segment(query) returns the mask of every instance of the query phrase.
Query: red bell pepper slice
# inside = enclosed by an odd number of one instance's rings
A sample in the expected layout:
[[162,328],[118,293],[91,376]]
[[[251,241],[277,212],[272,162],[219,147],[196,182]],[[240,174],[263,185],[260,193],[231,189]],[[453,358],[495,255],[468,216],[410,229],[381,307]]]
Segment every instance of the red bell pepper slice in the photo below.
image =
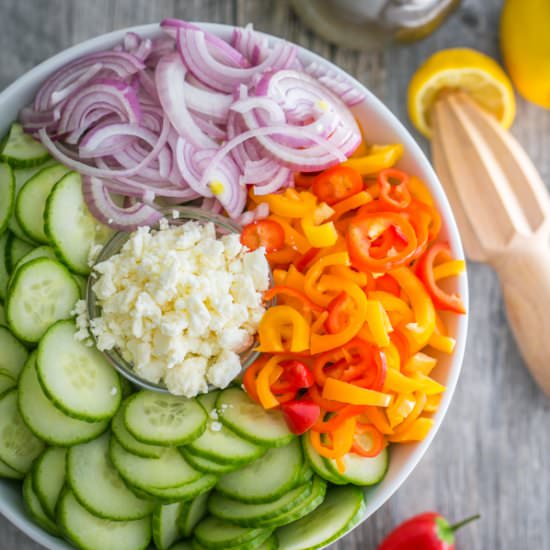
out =
[[318,404],[308,400],[293,400],[281,405],[281,409],[282,411],[288,426],[293,433],[297,435],[300,435],[308,431],[317,421],[321,413],[321,410]]
[[380,186],[380,200],[392,209],[402,210],[408,207],[411,202],[411,195],[408,188],[409,175],[402,171],[394,168],[391,168],[380,171],[378,178],[378,182]]
[[350,315],[352,315],[355,308],[355,304],[353,300],[349,298],[348,294],[344,290],[332,300],[327,307],[328,315],[324,325],[328,333],[333,334],[341,332],[348,324]]
[[251,250],[255,250],[260,247],[264,247],[267,253],[281,249],[284,245],[285,236],[283,227],[276,221],[268,219],[261,219],[253,222],[245,226],[242,231],[240,239],[241,243]]
[[437,258],[442,256],[445,261],[450,260],[452,257],[449,243],[438,242],[431,246],[418,261],[417,270],[417,274],[424,284],[436,308],[442,310],[451,311],[463,315],[466,311],[460,296],[454,294],[450,294],[441,289],[435,280],[433,272],[435,262]]
[[349,167],[340,165],[323,171],[314,179],[311,190],[318,198],[321,201],[331,205],[362,191],[364,186],[362,178],[358,171]]

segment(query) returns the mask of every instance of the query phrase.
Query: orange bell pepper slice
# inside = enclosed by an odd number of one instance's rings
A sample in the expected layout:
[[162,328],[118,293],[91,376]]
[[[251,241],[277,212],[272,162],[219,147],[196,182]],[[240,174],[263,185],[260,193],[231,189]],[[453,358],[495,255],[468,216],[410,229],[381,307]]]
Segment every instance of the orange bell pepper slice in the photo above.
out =
[[[287,351],[296,352],[306,351],[309,347],[310,331],[310,327],[304,317],[292,307],[284,305],[270,307],[263,316],[259,324],[258,333],[260,345],[257,349],[258,351],[275,353]],[[285,327],[291,327],[290,345],[289,349],[285,349],[283,342],[283,333]]]
[[390,395],[380,392],[359,387],[355,385],[332,378],[327,378],[323,388],[322,397],[331,400],[354,405],[367,405],[383,407],[389,406],[391,399]]

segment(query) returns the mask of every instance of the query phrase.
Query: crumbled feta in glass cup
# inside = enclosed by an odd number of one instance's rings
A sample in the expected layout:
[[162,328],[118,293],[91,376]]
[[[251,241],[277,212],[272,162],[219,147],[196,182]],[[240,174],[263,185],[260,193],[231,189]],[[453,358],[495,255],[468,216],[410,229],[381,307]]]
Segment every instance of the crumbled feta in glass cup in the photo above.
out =
[[[250,322],[230,322],[222,316],[232,316],[236,319],[247,318],[247,308],[259,319],[258,311],[253,311],[254,291],[259,296],[273,284],[271,272],[267,264],[265,281],[257,282],[263,259],[259,257],[249,277],[235,269],[241,251],[237,239],[224,237],[241,233],[241,227],[229,219],[194,207],[175,207],[167,210],[165,218],[150,231],[140,227],[134,233],[118,232],[105,245],[96,258],[88,283],[86,297],[86,312],[95,344],[119,373],[141,388],[189,397],[227,386],[258,357],[256,334],[250,331]],[[171,251],[159,256],[166,265],[154,266],[155,254],[144,254],[150,234],[158,234],[174,228],[186,229],[179,235],[181,246],[189,252],[186,261],[200,263],[208,277],[201,277],[184,273],[167,264]],[[111,297],[116,293],[117,277],[128,277],[128,272],[121,273],[113,259],[120,258],[123,253],[131,254],[135,269],[149,270],[156,286],[136,289],[127,283],[122,296]],[[193,292],[180,299],[176,296],[155,302],[156,296],[182,282],[182,277],[188,277]],[[144,337],[151,328],[152,319],[157,330],[153,337]],[[120,308],[120,316],[113,315],[112,308]],[[255,263],[251,255],[244,264]],[[169,312],[164,305],[168,302],[172,305]],[[175,334],[183,334],[186,338],[174,338]],[[172,355],[162,352],[169,347]],[[141,275],[140,283],[143,287],[145,278]],[[257,256],[259,251],[245,253]],[[206,295],[210,312],[205,306]],[[209,330],[209,336],[204,335],[205,328]],[[120,331],[125,331],[125,337],[121,338]],[[180,313],[187,311],[187,318]],[[272,303],[264,303],[266,309]]]

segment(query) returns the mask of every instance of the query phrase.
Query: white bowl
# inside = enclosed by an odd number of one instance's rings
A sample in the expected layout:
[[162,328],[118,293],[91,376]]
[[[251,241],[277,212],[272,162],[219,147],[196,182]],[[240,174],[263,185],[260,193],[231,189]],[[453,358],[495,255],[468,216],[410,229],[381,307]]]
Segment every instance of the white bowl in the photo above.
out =
[[[455,257],[464,258],[463,250],[455,220],[442,187],[424,154],[405,128],[383,103],[358,82],[354,81],[358,88],[365,92],[367,99],[352,110],[364,128],[371,143],[403,143],[406,152],[399,167],[422,178],[430,189],[443,220],[442,237],[449,241]],[[397,445],[392,446],[390,466],[387,475],[379,485],[366,489],[367,505],[364,520],[370,516],[393,495],[410,474],[427,450],[442,422],[454,392],[462,365],[467,329],[467,316],[451,316],[449,320],[449,332],[458,340],[453,356],[442,356],[434,376],[447,386],[439,409],[435,416],[435,425],[425,440],[417,444]],[[126,32],[133,31],[141,35],[150,37],[160,33],[158,24],[152,24],[124,29],[100,36],[67,49],[39,65],[20,78],[0,94],[0,136],[5,133],[21,108],[30,103],[39,86],[52,72],[81,55],[112,47],[121,40]],[[0,513],[30,537],[50,550],[68,550],[72,548],[69,544],[47,534],[29,519],[23,508],[20,484],[0,480]],[[345,74],[342,70],[310,51],[299,48],[300,58],[307,63],[314,61],[341,74]],[[232,27],[223,25],[203,23],[199,25],[227,40],[231,35]],[[467,277],[463,275],[457,279],[454,291],[459,292],[467,305],[468,301]],[[268,37],[275,42],[278,38]]]

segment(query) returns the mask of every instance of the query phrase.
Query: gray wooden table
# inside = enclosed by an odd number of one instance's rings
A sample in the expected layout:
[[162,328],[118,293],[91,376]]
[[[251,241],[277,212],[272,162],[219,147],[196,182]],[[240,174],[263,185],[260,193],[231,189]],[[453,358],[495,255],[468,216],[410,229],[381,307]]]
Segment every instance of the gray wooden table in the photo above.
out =
[[[462,377],[447,418],[428,454],[398,493],[375,515],[343,541],[335,545],[334,549],[374,549],[384,534],[400,521],[421,511],[434,509],[455,520],[479,511],[482,515],[481,521],[466,528],[459,536],[458,548],[482,550],[550,549],[550,401],[541,395],[525,370],[506,323],[497,279],[488,267],[470,264],[470,333]],[[294,41],[332,60],[363,82],[391,108],[408,126],[406,111],[406,88],[411,74],[426,56],[441,48],[456,46],[473,47],[498,56],[498,20],[502,0],[466,0],[445,26],[422,43],[389,49],[381,54],[359,54],[331,46],[309,32],[295,16],[286,1],[228,0],[0,0],[0,90],[41,61],[66,47],[101,33],[126,26],[157,21],[167,16],[243,25],[252,20],[256,28]],[[546,180],[550,182],[550,154],[545,149],[550,137],[550,113],[520,100],[514,133],[526,147]],[[0,550],[38,550],[38,546],[0,517]]]

